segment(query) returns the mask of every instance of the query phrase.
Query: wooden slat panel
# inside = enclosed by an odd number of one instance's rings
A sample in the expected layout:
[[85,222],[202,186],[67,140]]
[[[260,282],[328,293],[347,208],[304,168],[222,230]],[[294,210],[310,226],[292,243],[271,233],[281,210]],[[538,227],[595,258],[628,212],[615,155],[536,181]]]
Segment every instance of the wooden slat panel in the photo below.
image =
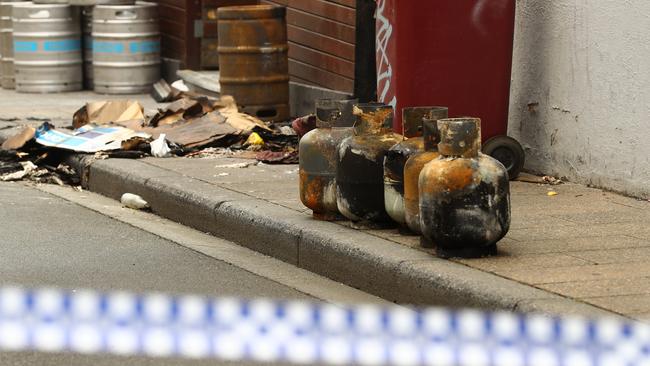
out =
[[290,79],[291,81],[303,84],[315,86],[320,86],[310,81],[302,79],[298,77],[292,75]]
[[289,68],[290,74],[305,80],[311,81],[318,85],[323,87],[348,93],[352,93],[354,88],[354,80],[347,78],[294,60],[289,60]]
[[172,58],[182,60],[185,56],[185,44],[184,40],[167,35],[162,35],[161,40],[161,52],[164,57]]
[[187,35],[188,23],[187,2],[193,0],[154,0],[159,6],[160,19],[159,23],[161,35],[161,56],[180,60],[184,65],[187,60]]
[[287,6],[287,27],[289,43],[290,73],[292,80],[345,92],[352,93],[354,88],[354,66],[356,33],[355,29],[356,17],[356,0],[259,0],[263,4]]
[[340,23],[334,22],[329,19],[321,17],[308,13],[302,11],[289,8],[287,12],[287,22],[288,24],[312,31],[327,36],[334,38],[353,44],[355,41],[355,27]]
[[232,6],[247,5],[256,4],[259,2],[255,0],[201,0],[201,4],[203,8],[215,8],[223,6]]
[[160,19],[179,24],[185,24],[186,20],[185,12],[184,10],[168,6],[159,6],[159,11]]
[[260,0],[261,5],[262,4],[279,5],[284,6],[288,6],[288,0]]
[[335,3],[348,7],[355,9],[356,9],[356,0],[328,0],[331,2]]
[[288,26],[288,38],[293,42],[325,52],[335,55],[350,61],[354,61],[354,45],[342,41],[300,28],[293,26]]
[[303,0],[289,0],[289,7],[300,10],[334,20],[343,23],[354,26],[356,21],[354,9],[323,0],[311,0],[307,1]]
[[159,22],[162,35],[167,35],[176,37],[182,39],[186,39],[186,31],[185,24],[180,23],[172,21],[165,19],[160,19]]
[[201,46],[200,39],[194,36],[195,32],[195,20],[201,19],[201,7],[200,0],[186,0],[187,19],[185,36],[186,44],[186,56],[182,66],[191,69],[199,69],[200,67]]
[[350,78],[354,78],[354,63],[337,57],[330,54],[317,51],[294,43],[290,43],[289,52],[289,57],[296,60],[337,74],[343,76]]
[[299,10],[338,22],[354,26],[355,24],[355,12],[353,8],[335,3],[330,0],[261,0],[260,3],[274,5],[282,5],[294,9]]

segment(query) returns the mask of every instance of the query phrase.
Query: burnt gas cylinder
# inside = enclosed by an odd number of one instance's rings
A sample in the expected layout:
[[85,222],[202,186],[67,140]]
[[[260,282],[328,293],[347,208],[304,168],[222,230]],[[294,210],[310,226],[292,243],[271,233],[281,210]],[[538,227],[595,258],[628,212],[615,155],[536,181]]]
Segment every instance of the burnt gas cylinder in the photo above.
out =
[[404,217],[406,224],[411,231],[417,234],[421,234],[420,224],[419,197],[419,176],[425,165],[439,156],[438,149],[438,144],[440,140],[440,136],[437,124],[438,119],[448,118],[448,109],[445,107],[438,107],[425,117],[422,124],[424,145],[424,150],[416,153],[408,159],[404,167]]
[[385,208],[390,217],[396,222],[402,226],[406,226],[405,216],[404,191],[404,168],[407,161],[411,156],[424,150],[424,141],[422,135],[422,126],[424,118],[428,118],[438,112],[439,107],[412,107],[402,109],[403,133],[404,139],[389,150],[384,161],[384,194]]
[[337,207],[335,178],[337,162],[337,149],[342,140],[352,135],[352,127],[338,127],[342,124],[347,124],[352,117],[352,101],[318,100],[316,104],[316,122],[317,128],[304,135],[301,139],[299,145],[299,160],[300,196],[302,203],[313,211],[313,218],[321,220],[335,220],[339,215]]
[[444,119],[438,121],[441,139],[439,146],[440,157],[428,163],[421,172],[419,179],[419,190],[420,222],[423,236],[435,246],[437,255],[444,258],[455,257],[479,257],[496,254],[496,243],[506,235],[510,225],[510,200],[508,175],[504,166],[494,158],[481,153],[480,130],[480,119],[468,118]]
[[393,107],[380,103],[355,105],[354,112],[357,118],[354,129],[354,135],[343,140],[338,150],[338,163],[336,179],[337,185],[337,205],[340,212],[347,218],[356,222],[385,224],[391,221],[385,209],[384,200],[383,173],[383,164],[385,156],[390,148],[402,139],[401,135],[392,132],[392,125],[394,117]]

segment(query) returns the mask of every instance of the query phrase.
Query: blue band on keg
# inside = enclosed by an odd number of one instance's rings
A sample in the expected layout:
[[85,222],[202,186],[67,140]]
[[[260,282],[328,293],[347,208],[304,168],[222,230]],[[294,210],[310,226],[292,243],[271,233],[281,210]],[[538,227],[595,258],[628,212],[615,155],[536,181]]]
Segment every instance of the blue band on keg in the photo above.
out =
[[81,48],[81,43],[80,39],[67,39],[69,40],[45,41],[43,47],[44,51],[51,52],[70,52],[79,51]]
[[14,41],[14,52],[35,52],[38,50],[38,46],[37,42],[31,41]]
[[93,52],[102,53],[124,53],[124,46],[121,42],[116,42],[100,41],[94,40],[92,44]]
[[129,49],[130,53],[154,53],[160,51],[160,41],[142,41],[140,42],[129,42]]

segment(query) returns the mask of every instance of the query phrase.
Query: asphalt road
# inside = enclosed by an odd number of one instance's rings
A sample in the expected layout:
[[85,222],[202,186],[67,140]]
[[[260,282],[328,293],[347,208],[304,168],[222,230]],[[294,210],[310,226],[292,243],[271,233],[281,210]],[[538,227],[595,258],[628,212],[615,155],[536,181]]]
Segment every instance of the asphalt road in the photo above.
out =
[[[216,296],[229,295],[248,298],[265,297],[280,299],[328,300],[326,296],[312,296],[319,290],[310,291],[309,284],[327,280],[321,278],[314,281],[300,279],[301,274],[281,263],[272,265],[273,279],[252,272],[185,247],[179,243],[151,233],[62,198],[19,183],[0,183],[0,283],[32,287],[51,286],[69,289],[87,288],[101,290],[125,290],[137,292],[160,291],[173,294],[186,293]],[[187,361],[163,359],[127,358],[103,356],[53,355],[24,352],[20,353],[0,353],[0,365],[150,365],[215,365],[214,361]],[[116,202],[111,205],[84,191],[84,199],[90,201],[88,206],[105,207],[106,212],[120,208]],[[304,283],[300,289],[278,280],[283,271],[294,274],[284,276]],[[169,229],[169,224],[158,218],[151,223]],[[254,266],[257,257],[252,256],[244,261]],[[330,291],[341,292],[338,284],[333,284]],[[363,294],[357,294],[349,299],[363,299]],[[357,290],[344,289],[352,294]],[[99,200],[104,206],[98,205]]]

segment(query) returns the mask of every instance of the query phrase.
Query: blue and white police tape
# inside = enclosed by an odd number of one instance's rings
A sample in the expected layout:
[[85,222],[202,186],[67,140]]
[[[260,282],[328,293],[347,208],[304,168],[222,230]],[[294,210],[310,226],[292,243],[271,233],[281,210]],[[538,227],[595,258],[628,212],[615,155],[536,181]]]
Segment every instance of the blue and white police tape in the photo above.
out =
[[120,292],[103,294],[92,291],[63,291],[51,289],[26,290],[18,288],[1,288],[0,293],[0,349],[52,352],[102,353],[122,355],[168,356],[306,364],[411,365],[579,366],[650,365],[650,325],[609,319],[591,321],[580,318],[558,318],[472,311],[450,311],[442,309],[413,310],[402,307],[384,308],[370,305],[344,306],[287,301],[254,300],[250,301],[230,298],[207,298],[195,296],[138,295]]

